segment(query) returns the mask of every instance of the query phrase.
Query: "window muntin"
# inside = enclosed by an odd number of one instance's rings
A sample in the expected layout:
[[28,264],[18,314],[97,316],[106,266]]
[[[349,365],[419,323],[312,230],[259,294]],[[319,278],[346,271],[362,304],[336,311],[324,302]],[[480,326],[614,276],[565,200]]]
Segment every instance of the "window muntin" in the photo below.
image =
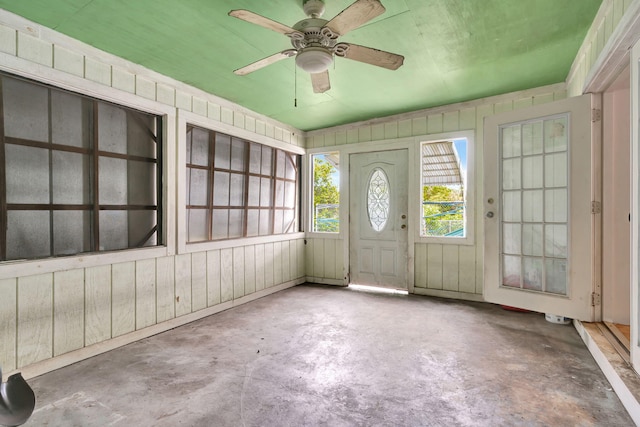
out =
[[468,142],[466,138],[456,138],[450,140],[425,142],[421,144],[421,212],[420,233],[422,237],[467,238],[467,187],[467,164]]
[[187,242],[192,243],[298,232],[298,172],[299,156],[289,152],[221,133],[189,125],[187,129],[187,162],[186,166],[187,180]]
[[340,211],[340,202],[339,181],[340,179],[339,168],[340,161],[339,152],[329,152],[316,154],[311,156],[313,174],[312,203],[312,232],[337,233],[340,231],[339,215]]
[[0,98],[2,103],[0,125],[0,166],[5,172],[0,179],[0,260],[29,259],[150,246],[161,244],[159,170],[161,121],[159,117],[6,75],[0,73]]

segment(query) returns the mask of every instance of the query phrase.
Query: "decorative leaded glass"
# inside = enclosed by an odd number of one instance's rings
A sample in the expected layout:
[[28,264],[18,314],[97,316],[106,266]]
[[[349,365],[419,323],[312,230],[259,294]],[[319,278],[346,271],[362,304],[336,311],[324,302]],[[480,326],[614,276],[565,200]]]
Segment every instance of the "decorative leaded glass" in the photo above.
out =
[[382,169],[376,168],[370,176],[367,193],[367,207],[370,224],[375,231],[381,231],[385,226],[388,220],[390,204],[390,189],[388,180],[386,174]]

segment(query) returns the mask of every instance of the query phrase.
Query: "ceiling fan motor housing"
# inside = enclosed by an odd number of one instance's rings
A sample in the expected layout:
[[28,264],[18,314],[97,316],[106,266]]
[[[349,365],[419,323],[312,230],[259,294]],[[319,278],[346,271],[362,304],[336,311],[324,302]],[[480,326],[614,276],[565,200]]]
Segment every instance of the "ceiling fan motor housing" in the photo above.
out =
[[313,18],[317,18],[322,16],[325,10],[324,0],[303,0],[303,7],[304,13],[308,16]]

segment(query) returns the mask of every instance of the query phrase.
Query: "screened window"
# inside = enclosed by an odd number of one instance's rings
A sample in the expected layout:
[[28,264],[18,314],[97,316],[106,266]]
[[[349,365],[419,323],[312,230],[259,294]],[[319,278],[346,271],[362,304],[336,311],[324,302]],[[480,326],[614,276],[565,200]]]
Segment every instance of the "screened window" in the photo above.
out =
[[0,78],[0,93],[2,104],[0,111],[0,165],[5,173],[0,173],[0,260],[28,259],[151,246],[161,244],[159,179],[160,137],[161,121],[159,117],[2,74]]
[[339,181],[340,177],[339,172],[339,152],[330,152],[312,155],[313,181],[312,227],[313,232],[326,232],[335,233],[339,232],[339,212],[340,204]]
[[421,145],[421,193],[422,199],[421,236],[428,237],[442,237],[463,238],[467,236],[466,223],[467,142],[465,138],[443,141],[426,142]]
[[199,242],[290,233],[298,231],[298,170],[299,156],[285,151],[217,132],[188,125],[187,130],[187,242]]

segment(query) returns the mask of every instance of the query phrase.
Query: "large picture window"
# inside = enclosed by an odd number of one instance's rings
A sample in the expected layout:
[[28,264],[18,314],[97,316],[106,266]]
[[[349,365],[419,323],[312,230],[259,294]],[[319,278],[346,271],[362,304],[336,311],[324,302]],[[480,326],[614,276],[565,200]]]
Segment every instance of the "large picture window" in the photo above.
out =
[[298,232],[298,172],[299,156],[289,152],[221,133],[192,126],[187,126],[187,241],[191,243]]
[[0,73],[0,168],[0,260],[29,259],[161,245],[159,171],[161,121],[159,117],[6,75]]

